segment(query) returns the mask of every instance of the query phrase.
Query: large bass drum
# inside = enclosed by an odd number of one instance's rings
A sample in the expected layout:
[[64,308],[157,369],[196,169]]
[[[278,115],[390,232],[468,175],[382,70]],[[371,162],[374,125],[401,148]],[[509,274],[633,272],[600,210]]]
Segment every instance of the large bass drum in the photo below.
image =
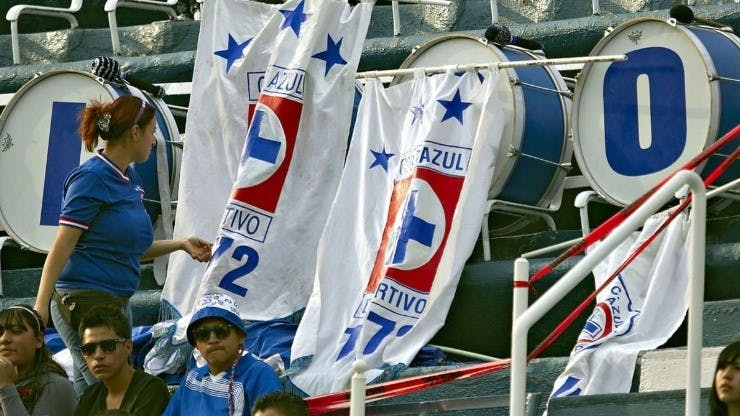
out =
[[[71,70],[50,71],[29,81],[15,94],[0,117],[0,217],[7,233],[18,243],[31,250],[44,253],[50,249],[56,233],[61,206],[63,181],[71,170],[94,155],[84,149],[78,131],[78,113],[93,99],[108,103],[121,95],[135,95],[147,100],[155,109],[157,146],[151,151],[148,161],[133,165],[143,182],[145,205],[153,223],[161,215],[163,220],[171,221],[170,198],[174,199],[179,177],[180,150],[171,143],[180,136],[173,116],[163,101],[133,87],[108,83],[89,73]],[[161,202],[166,202],[165,210]]]
[[[566,168],[572,157],[572,148],[569,138],[570,93],[565,82],[556,70],[548,66],[529,66],[529,67],[501,69],[507,73],[509,82],[498,82],[496,89],[497,98],[504,110],[506,123],[489,193],[489,199],[496,199],[532,207],[549,208],[553,201],[559,201],[563,191]],[[484,39],[462,34],[450,34],[433,39],[415,48],[402,64],[400,68],[429,67],[456,64],[472,64],[540,59],[543,57],[528,50],[512,46],[498,47],[490,44]],[[394,78],[393,84],[410,80],[411,76]]]
[[[737,36],[709,27],[677,24],[673,19],[667,21],[651,18],[640,18],[619,25],[593,48],[591,56],[624,54],[629,58],[623,62],[585,64],[575,88],[573,123],[576,156],[579,166],[593,188],[609,201],[618,205],[627,205],[652,188],[661,180],[684,164],[740,122],[740,42]],[[723,184],[740,175],[740,165],[736,164],[714,184]],[[722,161],[722,156],[711,157],[702,169],[705,174]],[[723,156],[731,153],[739,144],[733,142],[719,151]]]

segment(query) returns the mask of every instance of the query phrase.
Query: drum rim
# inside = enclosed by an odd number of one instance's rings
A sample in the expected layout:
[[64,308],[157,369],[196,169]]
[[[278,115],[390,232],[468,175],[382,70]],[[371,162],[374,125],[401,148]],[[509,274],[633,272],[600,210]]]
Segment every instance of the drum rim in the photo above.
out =
[[[55,69],[43,73],[36,76],[21,86],[16,92],[8,103],[0,116],[0,130],[2,132],[14,108],[27,92],[41,82],[56,75],[67,74],[81,75],[99,83],[113,99],[113,95],[100,78],[91,73],[75,69],[63,70],[65,69]],[[3,209],[2,199],[0,199],[0,220],[4,229],[8,235],[25,249],[35,252],[44,254],[48,253],[49,249],[44,249],[33,244],[26,238],[21,236],[11,224],[7,221],[7,215]]]
[[[465,39],[475,41],[498,58],[501,63],[510,61],[505,52],[511,52],[523,55],[525,59],[543,59],[543,56],[530,50],[512,45],[497,46],[484,38],[465,33],[449,33],[429,39],[413,48],[411,52],[400,65],[401,69],[412,67],[421,54],[438,44],[451,39]],[[505,90],[510,91],[512,104],[511,115],[511,136],[506,144],[515,149],[522,149],[525,144],[525,123],[527,119],[527,112],[523,86],[511,83],[512,79],[522,79],[515,68],[499,68],[506,71],[508,86]],[[562,186],[568,173],[563,169],[557,169],[553,175],[544,179],[548,181],[546,189],[538,196],[537,203],[530,206],[541,208],[559,209],[560,201],[558,197],[562,195]],[[569,162],[572,158],[573,146],[571,135],[570,115],[573,100],[560,94],[559,100],[563,127],[562,143],[558,157],[557,163]],[[502,165],[496,169],[497,175],[493,177],[488,190],[489,199],[497,199],[489,195],[499,195],[505,190],[518,164],[519,158],[504,158]],[[561,75],[553,67],[543,66],[545,71],[553,87],[561,91],[570,91]],[[401,77],[394,77],[389,85],[398,85]],[[571,154],[570,160],[566,157]],[[500,149],[499,152],[508,150]]]
[[[113,100],[122,95],[114,88],[130,88],[122,83],[108,82],[92,73],[77,69],[55,69],[38,74],[19,88],[8,103],[0,116],[0,131],[3,131],[15,108],[30,90],[38,86],[38,84],[50,78],[61,75],[70,75],[79,76],[98,83],[101,95],[107,93],[108,99]],[[52,242],[46,248],[44,244],[38,244],[31,242],[25,232],[19,230],[16,221],[12,221],[14,225],[8,220],[8,208],[3,209],[4,203],[0,198],[0,223],[7,234],[25,249],[44,254],[50,250]],[[135,88],[146,97],[148,103],[153,106],[158,113],[162,115],[164,122],[163,128],[167,129],[171,140],[179,138],[180,133],[173,115],[162,98],[153,96],[145,91]],[[171,152],[172,166],[168,167],[169,171],[167,186],[169,190],[170,200],[175,200],[178,193],[180,162],[178,158],[179,149],[173,145],[168,145],[166,152]],[[157,190],[161,195],[161,189]]]
[[[562,164],[565,160],[567,154],[573,154],[573,145],[571,137],[571,126],[570,122],[572,105],[573,100],[560,93],[558,98],[561,104],[561,113],[563,124],[563,131],[562,144],[557,163]],[[563,186],[567,173],[565,169],[556,169],[555,173],[550,179],[547,188],[541,195],[534,207],[545,208],[549,205],[554,209],[558,209],[560,202],[556,202],[556,206],[552,206],[559,194],[562,196]],[[570,91],[561,75],[551,65],[545,65],[540,68],[546,71],[550,80],[558,91]],[[520,85],[512,86],[521,96],[522,131],[518,142],[520,150],[524,140],[524,123],[527,118],[527,110],[524,100],[523,87]],[[505,48],[523,53],[531,58],[538,59],[544,59],[546,58],[528,49],[519,47],[512,45],[506,45]],[[508,180],[516,167],[519,159],[512,163],[510,163],[511,167],[508,171],[509,175]],[[506,188],[508,182],[505,182],[501,188],[500,193]],[[511,68],[515,75],[519,75],[514,68]]]
[[[602,186],[596,182],[587,167],[581,146],[580,132],[578,128],[578,116],[581,105],[581,96],[582,86],[586,81],[594,64],[586,63],[579,74],[573,96],[571,116],[571,125],[573,148],[573,152],[581,172],[593,189],[608,202],[617,206],[625,206],[630,203],[618,200]],[[615,27],[609,34],[601,38],[592,49],[588,56],[598,56],[612,38],[626,29],[640,23],[653,22],[671,26],[682,33],[691,40],[691,44],[703,58],[703,63],[709,73],[716,73],[713,59],[703,44],[688,26],[672,22],[672,19],[667,20],[654,17],[640,17],[623,22]],[[705,146],[710,144],[709,137],[716,136],[719,126],[719,85],[715,82],[709,82],[710,96],[710,108],[709,133],[705,139]],[[703,164],[696,169],[702,169]]]

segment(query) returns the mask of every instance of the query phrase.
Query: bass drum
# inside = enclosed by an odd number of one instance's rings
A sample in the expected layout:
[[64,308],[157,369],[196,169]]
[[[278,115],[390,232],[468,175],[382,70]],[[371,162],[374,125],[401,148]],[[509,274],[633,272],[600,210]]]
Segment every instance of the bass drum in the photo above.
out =
[[[573,119],[575,153],[579,166],[593,188],[614,205],[627,205],[655,186],[658,182],[679,168],[740,122],[740,42],[737,36],[710,27],[677,24],[672,19],[667,21],[651,18],[641,18],[621,24],[598,43],[591,52],[592,56],[624,54],[629,58],[623,62],[585,64],[575,88]],[[714,185],[724,184],[740,175],[740,167],[736,162]],[[702,169],[705,174],[719,164],[724,157],[712,156]],[[736,141],[719,150],[719,154],[728,155],[738,146]]]
[[151,151],[148,161],[133,165],[143,182],[145,205],[153,223],[161,216],[164,223],[173,219],[169,201],[176,198],[181,152],[172,143],[179,135],[175,120],[163,101],[133,87],[108,83],[89,73],[70,70],[48,72],[29,81],[15,94],[0,117],[0,218],[7,233],[17,242],[26,248],[41,253],[48,252],[55,237],[61,206],[63,182],[70,171],[93,155],[85,150],[78,132],[78,114],[93,99],[108,103],[121,95],[135,95],[147,100],[155,109],[157,146]]
[[[488,198],[531,207],[557,210],[563,193],[565,177],[572,158],[572,146],[568,137],[570,106],[570,93],[564,80],[556,70],[548,66],[529,66],[529,67],[501,69],[506,72],[509,82],[499,82],[496,87],[496,97],[504,111],[506,124],[496,161],[492,183],[489,190]],[[445,65],[472,64],[542,59],[542,56],[525,49],[512,46],[499,47],[490,44],[484,39],[462,34],[450,34],[433,39],[415,48],[402,64],[401,68],[431,67]],[[503,234],[514,231],[527,223],[519,222],[502,227],[498,225],[493,229],[493,234]],[[412,75],[393,78],[392,85],[411,80]]]

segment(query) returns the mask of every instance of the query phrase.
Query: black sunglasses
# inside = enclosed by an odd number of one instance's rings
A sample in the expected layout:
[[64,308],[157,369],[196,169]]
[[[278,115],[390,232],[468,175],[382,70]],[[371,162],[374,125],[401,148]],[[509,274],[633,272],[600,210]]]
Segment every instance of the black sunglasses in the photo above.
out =
[[224,324],[217,324],[209,326],[202,326],[194,330],[193,333],[194,336],[197,341],[205,342],[209,340],[212,332],[220,340],[224,339],[230,334],[232,326]]
[[117,344],[121,343],[125,343],[128,339],[119,338],[117,339],[110,339],[97,342],[88,343],[80,345],[81,353],[85,356],[89,356],[93,355],[96,351],[99,345],[104,353],[109,353],[113,352],[117,348]]

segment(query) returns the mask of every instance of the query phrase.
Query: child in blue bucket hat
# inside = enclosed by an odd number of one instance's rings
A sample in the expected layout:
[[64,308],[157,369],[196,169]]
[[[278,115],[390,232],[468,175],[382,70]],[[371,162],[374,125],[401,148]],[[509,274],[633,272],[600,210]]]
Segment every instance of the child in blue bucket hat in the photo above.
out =
[[220,293],[212,293],[204,295],[186,330],[188,342],[197,349],[208,365],[192,369],[185,376],[163,415],[169,416],[198,414],[203,415],[250,415],[253,404],[261,396],[272,391],[283,391],[276,372],[268,365],[244,350],[246,328],[240,317],[236,302],[228,295]]

